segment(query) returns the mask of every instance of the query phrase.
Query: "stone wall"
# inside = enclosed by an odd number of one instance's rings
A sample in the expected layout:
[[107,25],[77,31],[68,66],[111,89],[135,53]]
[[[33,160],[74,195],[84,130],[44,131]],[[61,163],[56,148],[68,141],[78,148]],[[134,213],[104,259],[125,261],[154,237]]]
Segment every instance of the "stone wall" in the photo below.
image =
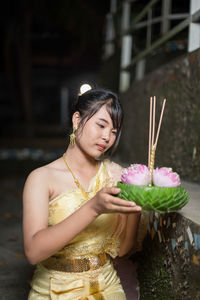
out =
[[156,96],[157,100],[157,123],[159,118],[162,101],[165,97],[167,100],[156,155],[155,166],[170,166],[185,179],[192,181],[200,181],[200,50],[191,54],[187,54],[152,72],[141,81],[134,82],[128,91],[120,96],[125,113],[125,117],[123,133],[117,154],[117,159],[126,163],[143,163],[147,164],[148,148],[149,97]]
[[135,254],[132,258],[138,262],[138,276],[140,288],[140,292],[141,300],[150,300],[154,299],[159,300],[187,300],[191,299],[198,300],[200,299],[200,287],[199,283],[200,269],[200,226],[177,213],[162,214],[154,213],[148,213],[149,226],[148,231],[143,244],[143,250],[140,252]]

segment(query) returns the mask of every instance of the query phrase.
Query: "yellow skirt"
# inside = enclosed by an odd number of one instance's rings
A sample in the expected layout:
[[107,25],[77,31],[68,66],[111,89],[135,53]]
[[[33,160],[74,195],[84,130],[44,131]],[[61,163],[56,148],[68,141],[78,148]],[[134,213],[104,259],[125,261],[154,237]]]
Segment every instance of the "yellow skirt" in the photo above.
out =
[[120,280],[113,266],[112,262],[107,261],[104,266],[100,267],[96,270],[91,270],[84,272],[74,273],[49,270],[42,265],[43,264],[38,264],[35,271],[31,285],[32,287],[27,300],[74,300],[72,299],[87,300],[85,299],[91,300],[95,299],[102,300],[127,300],[123,289],[121,285]]

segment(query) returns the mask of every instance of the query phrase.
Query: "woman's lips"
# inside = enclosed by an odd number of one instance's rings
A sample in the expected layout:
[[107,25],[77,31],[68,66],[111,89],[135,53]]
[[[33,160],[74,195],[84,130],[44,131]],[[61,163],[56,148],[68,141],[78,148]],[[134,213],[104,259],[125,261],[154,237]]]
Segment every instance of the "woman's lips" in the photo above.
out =
[[102,152],[104,151],[106,147],[103,145],[97,144],[97,148]]

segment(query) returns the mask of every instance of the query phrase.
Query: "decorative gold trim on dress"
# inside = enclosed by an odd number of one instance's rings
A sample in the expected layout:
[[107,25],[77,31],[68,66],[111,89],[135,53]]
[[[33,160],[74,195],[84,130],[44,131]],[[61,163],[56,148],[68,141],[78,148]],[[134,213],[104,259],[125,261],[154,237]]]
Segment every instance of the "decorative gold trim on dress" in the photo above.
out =
[[92,295],[97,293],[98,291],[99,293],[99,284],[97,280],[91,280],[90,283],[90,294]]
[[56,260],[56,258],[51,257],[50,261],[48,259],[42,262],[42,265],[48,269],[64,272],[83,272],[91,270],[95,270],[99,268],[105,264],[110,259],[109,254],[108,256],[105,252],[97,255],[91,255],[90,257],[81,259],[73,258],[75,259],[63,259],[62,261]]
[[104,296],[100,293],[96,294],[92,296],[97,300],[105,300]]

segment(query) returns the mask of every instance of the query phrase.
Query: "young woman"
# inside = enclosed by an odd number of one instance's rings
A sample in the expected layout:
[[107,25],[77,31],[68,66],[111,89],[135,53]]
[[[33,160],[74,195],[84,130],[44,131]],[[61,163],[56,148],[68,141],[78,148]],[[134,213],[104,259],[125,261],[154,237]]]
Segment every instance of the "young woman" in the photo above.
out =
[[104,153],[109,156],[115,149],[119,140],[121,132],[123,116],[122,108],[116,95],[110,91],[99,89],[92,89],[79,96],[75,105],[72,118],[73,132],[70,137],[70,144],[62,157],[42,167],[35,170],[29,175],[25,184],[23,196],[23,225],[25,254],[29,262],[37,265],[32,282],[32,288],[29,294],[29,300],[48,299],[58,300],[69,299],[93,299],[119,300],[127,299],[112,263],[112,258],[125,255],[134,245],[141,208],[134,203],[116,197],[121,190],[114,186],[120,179],[122,167],[108,159],[104,159]]

